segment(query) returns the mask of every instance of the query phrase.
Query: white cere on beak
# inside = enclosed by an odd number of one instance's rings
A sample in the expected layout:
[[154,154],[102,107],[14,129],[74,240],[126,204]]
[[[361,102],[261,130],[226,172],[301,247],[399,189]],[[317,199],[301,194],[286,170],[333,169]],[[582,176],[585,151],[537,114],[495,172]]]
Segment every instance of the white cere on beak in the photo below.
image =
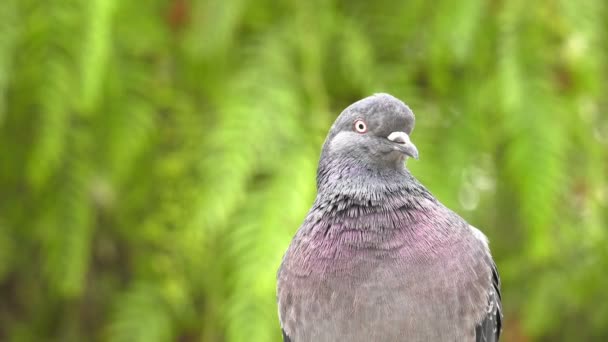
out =
[[386,138],[391,141],[402,144],[406,144],[410,143],[411,145],[411,141],[408,134],[404,132],[393,132]]
[[400,145],[401,145],[399,149],[404,153],[413,158],[418,159],[418,151],[415,145],[412,143],[408,134],[404,132],[397,131],[391,133],[387,138],[387,139]]

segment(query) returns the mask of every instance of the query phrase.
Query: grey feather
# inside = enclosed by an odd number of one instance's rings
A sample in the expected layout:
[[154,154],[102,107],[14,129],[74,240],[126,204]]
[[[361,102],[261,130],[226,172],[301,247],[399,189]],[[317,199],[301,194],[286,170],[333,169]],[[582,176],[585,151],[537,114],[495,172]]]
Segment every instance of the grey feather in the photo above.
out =
[[283,342],[291,342],[291,340],[286,334],[284,330],[282,329]]
[[491,342],[498,341],[502,330],[502,319],[503,319],[501,298],[500,285],[500,280],[496,266],[492,261],[492,282],[493,288],[490,292],[488,303],[487,313],[483,320],[476,327],[476,342]]
[[[410,109],[398,99],[386,94],[378,94],[359,101],[345,109],[331,128],[323,147],[317,175],[318,194],[311,209],[287,250],[278,273],[277,296],[284,341],[298,342],[315,341],[496,341],[500,333],[501,306],[498,278],[485,236],[439,202],[411,174],[405,166],[405,158],[418,150],[408,140],[414,126],[414,116]],[[360,133],[353,124],[364,120],[367,129]],[[407,139],[387,139],[394,132]]]

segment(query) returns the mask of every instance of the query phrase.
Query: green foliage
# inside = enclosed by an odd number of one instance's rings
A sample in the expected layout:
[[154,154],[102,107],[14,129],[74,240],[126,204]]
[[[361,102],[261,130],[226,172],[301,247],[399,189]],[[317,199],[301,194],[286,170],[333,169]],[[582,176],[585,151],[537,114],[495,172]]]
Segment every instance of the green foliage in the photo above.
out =
[[605,76],[608,72],[606,16],[608,9],[602,0],[525,2],[521,1],[328,1],[156,0],[145,2],[106,0],[0,1],[0,296],[0,341],[280,341],[275,299],[275,273],[286,248],[314,198],[316,162],[323,139],[335,116],[349,103],[375,92],[390,92],[410,104],[419,119],[413,137],[421,153],[421,160],[408,162],[411,170],[438,198],[488,234],[503,280],[506,341],[605,340],[608,336],[608,303],[606,295],[608,260],[608,124]]

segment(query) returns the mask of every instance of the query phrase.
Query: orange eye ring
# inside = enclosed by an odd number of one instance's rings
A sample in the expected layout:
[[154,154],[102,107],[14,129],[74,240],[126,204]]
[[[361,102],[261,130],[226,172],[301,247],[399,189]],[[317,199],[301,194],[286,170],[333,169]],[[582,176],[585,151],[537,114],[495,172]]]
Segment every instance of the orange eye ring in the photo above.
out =
[[367,124],[361,119],[359,119],[354,122],[354,130],[357,132],[362,134],[367,132]]

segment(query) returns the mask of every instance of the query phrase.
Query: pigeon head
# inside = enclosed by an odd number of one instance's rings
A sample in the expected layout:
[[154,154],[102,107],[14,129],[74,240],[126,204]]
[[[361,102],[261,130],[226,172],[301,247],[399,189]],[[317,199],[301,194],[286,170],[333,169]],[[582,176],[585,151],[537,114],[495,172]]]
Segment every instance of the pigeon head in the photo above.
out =
[[397,98],[387,94],[375,94],[354,103],[346,108],[336,120],[331,128],[323,147],[322,159],[348,161],[351,165],[355,163],[360,164],[368,169],[404,168],[404,160],[408,157],[418,158],[418,150],[411,141],[409,136],[414,128],[414,115],[410,108]]

